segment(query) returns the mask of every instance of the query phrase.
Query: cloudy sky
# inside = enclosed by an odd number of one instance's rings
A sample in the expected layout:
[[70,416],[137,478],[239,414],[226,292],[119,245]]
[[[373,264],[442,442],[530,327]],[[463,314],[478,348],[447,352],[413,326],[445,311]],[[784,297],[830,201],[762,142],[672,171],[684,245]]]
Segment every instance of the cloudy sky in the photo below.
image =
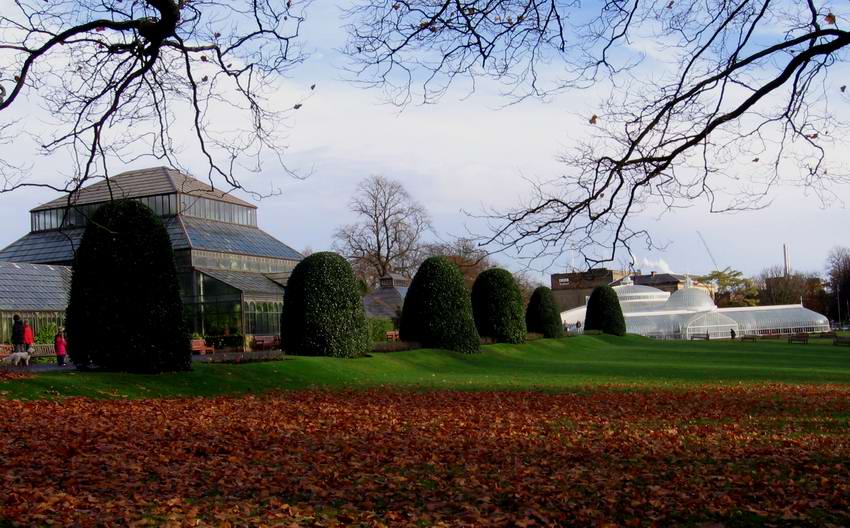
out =
[[[495,91],[484,88],[468,99],[464,93],[451,93],[437,105],[412,106],[403,111],[383,103],[380,93],[355,86],[341,78],[344,59],[335,50],[345,43],[340,19],[334,3],[321,1],[313,5],[305,29],[305,44],[312,57],[281,86],[280,99],[294,101],[315,82],[318,87],[291,121],[287,139],[287,166],[312,175],[302,180],[289,177],[272,163],[261,176],[242,182],[261,191],[272,186],[282,193],[258,202],[260,226],[296,249],[329,249],[335,227],[354,220],[345,207],[359,180],[375,173],[399,180],[432,214],[436,239],[482,232],[482,223],[465,213],[479,213],[486,207],[510,207],[529,195],[528,179],[549,179],[563,170],[556,158],[589,132],[587,118],[600,107],[603,94],[591,91],[564,94],[546,102],[530,101],[507,107]],[[790,244],[793,267],[806,271],[823,271],[826,254],[833,245],[848,245],[848,212],[842,199],[850,199],[850,188],[835,187],[836,199],[825,209],[818,198],[791,186],[778,189],[768,209],[730,215],[711,215],[705,202],[657,217],[657,211],[647,213],[644,218],[657,242],[667,244],[663,251],[637,251],[639,269],[700,274],[714,267],[696,232],[701,232],[720,267],[730,266],[751,275],[781,262],[782,243]],[[28,209],[56,197],[47,190],[25,189],[0,196],[0,247],[27,233],[29,226]],[[62,182],[63,158],[40,159],[24,140],[12,145],[0,145],[0,155],[11,154],[33,167],[32,178]],[[558,271],[578,261],[565,254],[549,272]],[[201,160],[188,158],[182,161],[190,170],[203,171]],[[508,267],[519,268],[524,265],[503,256],[497,258]],[[141,160],[127,167],[134,168],[152,164]]]

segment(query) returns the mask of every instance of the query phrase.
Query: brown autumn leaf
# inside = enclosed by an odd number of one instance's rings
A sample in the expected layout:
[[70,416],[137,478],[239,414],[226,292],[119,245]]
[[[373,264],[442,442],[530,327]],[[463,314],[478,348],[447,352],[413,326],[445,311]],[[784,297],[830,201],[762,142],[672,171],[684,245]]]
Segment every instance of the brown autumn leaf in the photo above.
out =
[[736,385],[732,386],[656,389],[616,386],[587,389],[561,394],[518,392],[403,391],[384,388],[365,391],[297,391],[257,396],[125,401],[72,398],[59,401],[3,401],[0,407],[0,445],[5,446],[1,463],[7,484],[0,496],[0,518],[11,526],[173,525],[178,526],[567,526],[665,526],[711,522],[731,526],[745,511],[750,525],[839,526],[850,524],[850,422],[850,387],[823,385]]
[[837,22],[836,17],[832,12],[829,12],[826,16],[825,14],[824,20],[827,24],[836,25]]

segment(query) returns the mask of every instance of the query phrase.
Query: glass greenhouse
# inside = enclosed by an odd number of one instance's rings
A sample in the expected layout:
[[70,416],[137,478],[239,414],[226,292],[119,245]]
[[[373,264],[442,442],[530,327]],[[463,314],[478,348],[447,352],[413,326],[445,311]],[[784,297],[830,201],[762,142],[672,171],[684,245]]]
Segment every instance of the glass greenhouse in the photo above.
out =
[[[193,333],[210,337],[241,335],[246,336],[279,336],[285,285],[292,270],[303,256],[257,226],[257,207],[230,194],[222,192],[183,173],[164,167],[155,167],[117,174],[108,181],[99,181],[82,189],[70,197],[66,195],[36,207],[31,212],[31,231],[0,251],[0,263],[48,265],[68,275],[88,219],[104,203],[116,197],[138,201],[148,206],[162,219],[171,241],[187,323]],[[42,319],[61,322],[66,304],[65,291],[60,288],[61,298],[52,304],[45,304],[40,297],[42,288],[39,281],[15,294],[3,291],[3,277],[0,277],[0,316],[13,309],[25,313],[39,326]],[[30,300],[35,303],[29,310],[12,300]],[[0,328],[0,339],[7,334],[7,321]]]
[[[827,332],[830,328],[827,317],[799,305],[757,306],[751,307],[717,308],[710,296],[702,289],[694,287],[688,279],[686,287],[671,294],[648,286],[638,286],[625,279],[622,285],[614,287],[622,308],[628,333],[659,339],[689,339],[693,336],[708,334],[711,339],[730,338],[732,329],[738,336],[749,335],[784,335],[800,333]],[[586,307],[579,307],[561,313],[562,323],[574,331],[580,331],[584,322]]]

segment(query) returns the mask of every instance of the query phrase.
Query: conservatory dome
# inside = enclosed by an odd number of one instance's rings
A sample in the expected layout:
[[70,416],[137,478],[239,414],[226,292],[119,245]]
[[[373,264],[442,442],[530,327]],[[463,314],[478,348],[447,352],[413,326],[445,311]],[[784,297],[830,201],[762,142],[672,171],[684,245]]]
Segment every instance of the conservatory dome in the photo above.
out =
[[620,285],[612,287],[621,303],[626,302],[642,301],[657,302],[664,302],[670,297],[669,293],[650,286],[640,285],[635,285],[632,281],[630,277],[626,277],[621,281]]
[[701,311],[715,310],[716,306],[710,296],[702,289],[693,287],[692,282],[688,278],[685,288],[678,290],[671,294],[664,307],[667,310],[678,310]]

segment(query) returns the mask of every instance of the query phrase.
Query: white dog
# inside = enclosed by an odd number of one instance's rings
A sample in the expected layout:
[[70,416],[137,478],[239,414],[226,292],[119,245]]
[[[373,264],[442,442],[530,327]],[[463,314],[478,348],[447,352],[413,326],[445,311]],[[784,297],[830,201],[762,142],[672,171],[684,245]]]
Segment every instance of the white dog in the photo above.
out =
[[23,351],[19,352],[15,352],[2,359],[4,362],[8,362],[15,366],[20,366],[22,363],[27,366],[29,365],[30,355],[27,351]]

